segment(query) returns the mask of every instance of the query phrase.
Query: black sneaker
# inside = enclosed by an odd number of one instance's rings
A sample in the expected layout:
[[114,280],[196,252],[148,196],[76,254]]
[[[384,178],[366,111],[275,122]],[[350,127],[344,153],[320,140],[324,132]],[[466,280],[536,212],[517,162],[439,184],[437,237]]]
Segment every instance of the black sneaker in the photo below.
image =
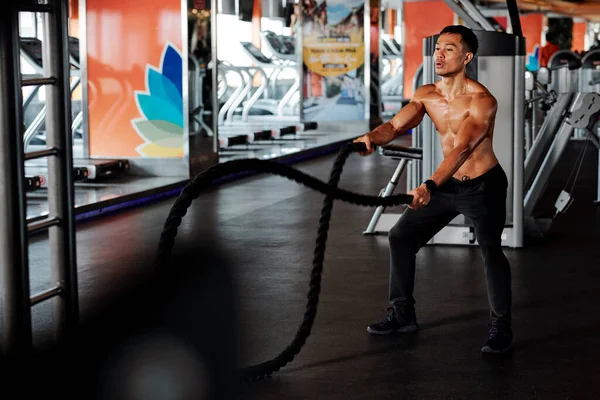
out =
[[379,322],[368,326],[367,331],[372,334],[381,335],[385,335],[397,332],[407,333],[408,332],[414,332],[418,330],[418,325],[414,320],[411,322],[407,322],[402,318],[396,315],[392,307],[386,316]]
[[503,330],[496,327],[491,327],[489,330],[488,337],[485,344],[481,350],[484,353],[504,353],[511,349],[512,343],[512,333],[508,330]]

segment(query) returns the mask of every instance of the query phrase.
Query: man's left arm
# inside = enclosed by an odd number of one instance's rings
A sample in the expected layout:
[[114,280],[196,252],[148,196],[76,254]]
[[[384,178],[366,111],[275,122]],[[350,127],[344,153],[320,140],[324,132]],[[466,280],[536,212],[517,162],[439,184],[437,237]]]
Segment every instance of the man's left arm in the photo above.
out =
[[[496,99],[492,95],[487,95],[483,97],[473,99],[474,104],[470,110],[470,114],[462,124],[456,136],[454,143],[454,148],[444,159],[438,168],[429,179],[434,182],[436,187],[438,187],[451,178],[486,137],[496,115],[497,105]],[[430,192],[424,184],[409,192],[414,198],[411,208],[419,208],[429,203],[430,197]]]

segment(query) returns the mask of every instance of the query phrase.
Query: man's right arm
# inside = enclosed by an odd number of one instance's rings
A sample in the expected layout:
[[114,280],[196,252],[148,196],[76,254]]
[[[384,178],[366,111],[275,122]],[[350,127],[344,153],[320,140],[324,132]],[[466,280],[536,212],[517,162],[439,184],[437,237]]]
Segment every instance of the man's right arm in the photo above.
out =
[[389,121],[379,126],[367,134],[358,138],[353,142],[364,142],[367,147],[367,152],[360,154],[371,154],[374,150],[371,145],[381,146],[387,144],[399,136],[405,133],[409,130],[417,126],[422,120],[425,114],[425,108],[422,101],[423,95],[431,91],[431,85],[426,85],[417,89],[410,103],[404,107]]

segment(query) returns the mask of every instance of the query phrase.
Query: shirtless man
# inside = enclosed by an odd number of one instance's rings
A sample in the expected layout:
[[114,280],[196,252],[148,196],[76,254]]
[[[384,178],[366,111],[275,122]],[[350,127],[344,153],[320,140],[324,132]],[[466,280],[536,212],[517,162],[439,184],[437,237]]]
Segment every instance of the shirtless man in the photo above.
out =
[[356,140],[365,143],[367,150],[360,155],[372,154],[375,146],[385,145],[419,124],[427,112],[440,136],[444,159],[438,169],[420,186],[409,192],[413,197],[412,202],[389,233],[390,255],[390,282],[389,289],[390,313],[379,322],[367,327],[369,333],[382,335],[398,332],[414,332],[418,329],[413,296],[416,254],[435,234],[460,214],[469,217],[475,224],[476,236],[484,259],[490,314],[488,338],[481,350],[487,353],[503,353],[510,349],[512,341],[511,316],[511,276],[510,267],[501,247],[501,238],[506,214],[507,178],[494,152],[492,142],[497,105],[496,99],[486,88],[466,75],[466,66],[473,58],[478,48],[477,38],[471,30],[463,26],[448,26],[441,31],[435,50],[435,71],[442,79],[433,84],[425,85],[417,89],[411,102],[397,113],[393,119]]

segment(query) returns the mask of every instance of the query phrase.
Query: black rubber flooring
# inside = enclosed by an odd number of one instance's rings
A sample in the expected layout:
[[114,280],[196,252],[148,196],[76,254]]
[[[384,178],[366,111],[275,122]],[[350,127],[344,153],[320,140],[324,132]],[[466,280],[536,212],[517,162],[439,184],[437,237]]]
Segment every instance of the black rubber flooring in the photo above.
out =
[[[297,356],[269,378],[239,385],[227,384],[233,398],[260,399],[600,399],[600,217],[595,204],[598,152],[588,152],[575,192],[576,201],[566,215],[559,215],[548,237],[528,240],[525,249],[505,249],[512,268],[514,301],[514,349],[509,355],[484,356],[479,352],[487,333],[488,308],[481,256],[477,247],[427,246],[417,255],[416,304],[421,331],[376,338],[368,335],[365,326],[381,319],[387,306],[388,252],[386,236],[362,236],[374,209],[335,202],[329,233],[318,310],[312,332]],[[273,359],[289,345],[302,321],[306,303],[319,217],[324,196],[281,177],[261,175],[230,183],[204,193],[192,203],[179,228],[175,243],[181,275],[166,274],[146,292],[131,286],[149,276],[160,233],[174,199],[79,224],[77,235],[81,318],[92,318],[94,308],[107,303],[113,307],[93,327],[75,366],[70,368],[89,378],[107,354],[117,367],[108,367],[108,387],[101,398],[203,398],[184,395],[188,389],[197,394],[219,379],[208,372],[237,356],[240,367]],[[397,162],[374,155],[364,158],[351,156],[339,186],[352,191],[376,195],[389,179]],[[31,286],[34,293],[50,285],[47,240],[41,236],[31,244]],[[51,336],[51,305],[45,302],[33,308],[35,341],[41,349]],[[335,155],[295,165],[298,169],[326,181]],[[549,200],[569,176],[577,151],[572,148],[549,191]],[[187,347],[159,340],[166,325],[186,339]],[[123,337],[135,351],[111,353]],[[58,372],[67,387],[82,382]],[[132,298],[119,297],[124,290],[134,290]],[[132,332],[138,322],[149,329]],[[61,394],[61,386],[44,383]],[[32,374],[28,381],[31,386],[39,374]],[[143,389],[153,395],[140,397]]]

